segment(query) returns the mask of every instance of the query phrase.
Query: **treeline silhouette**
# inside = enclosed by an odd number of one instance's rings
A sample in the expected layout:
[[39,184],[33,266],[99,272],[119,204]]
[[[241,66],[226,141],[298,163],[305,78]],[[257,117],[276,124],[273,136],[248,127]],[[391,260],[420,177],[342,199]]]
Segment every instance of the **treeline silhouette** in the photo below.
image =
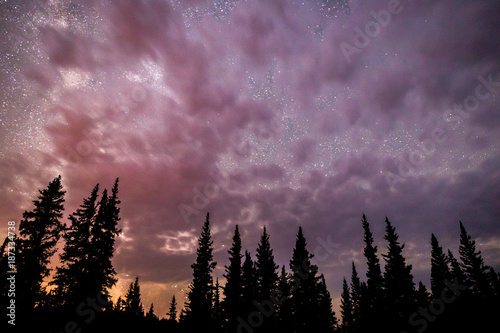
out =
[[[433,233],[430,238],[431,247],[430,262],[431,266],[430,291],[421,283],[415,284],[411,265],[407,264],[396,229],[386,217],[384,238],[388,249],[380,257],[367,219],[363,213],[361,224],[364,235],[364,256],[366,260],[366,281],[361,280],[353,261],[351,279],[343,278],[339,321],[332,308],[332,297],[327,289],[324,276],[313,262],[314,255],[308,251],[306,238],[300,226],[297,233],[295,245],[288,267],[279,267],[275,262],[268,232],[264,226],[254,259],[248,250],[243,253],[239,228],[235,227],[224,277],[227,283],[222,287],[212,275],[217,264],[213,258],[213,245],[208,212],[199,238],[195,262],[191,265],[193,275],[184,309],[179,309],[174,295],[165,318],[158,318],[152,303],[146,313],[143,305],[138,276],[125,294],[112,303],[109,291],[117,282],[116,273],[112,265],[115,239],[121,231],[118,227],[120,216],[117,179],[109,195],[105,188],[99,197],[99,184],[95,187],[77,210],[69,215],[70,225],[62,224],[64,193],[60,176],[51,181],[34,202],[33,210],[24,212],[16,239],[8,236],[0,249],[1,284],[0,297],[4,310],[15,299],[15,326],[8,323],[9,316],[2,323],[11,330],[35,329],[39,332],[264,332],[327,332],[350,333],[379,331],[388,332],[470,332],[499,329],[497,317],[500,312],[500,275],[484,263],[481,253],[460,221],[460,237],[457,260],[450,250],[444,251]],[[49,284],[43,283],[50,275],[49,263],[61,238],[64,242],[59,263]],[[11,277],[8,259],[15,255],[15,296],[7,279]],[[10,246],[15,241],[15,250]],[[382,270],[381,259],[385,262]]]

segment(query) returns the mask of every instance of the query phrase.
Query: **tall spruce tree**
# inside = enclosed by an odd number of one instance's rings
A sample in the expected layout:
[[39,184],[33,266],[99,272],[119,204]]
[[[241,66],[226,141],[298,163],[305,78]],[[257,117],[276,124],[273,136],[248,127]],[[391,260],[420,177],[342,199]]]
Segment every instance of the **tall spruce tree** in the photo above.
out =
[[370,227],[365,215],[363,213],[362,220],[362,224],[364,231],[364,240],[365,244],[364,251],[364,255],[367,261],[367,270],[366,274],[367,278],[367,297],[370,301],[370,305],[373,309],[374,305],[378,306],[382,300],[383,279],[379,259],[377,255],[377,246],[373,245],[374,243],[373,235],[370,229]]
[[457,283],[461,284],[465,283],[466,279],[465,273],[463,271],[458,261],[454,256],[452,252],[448,249],[447,262],[449,266],[451,278],[454,280],[456,279]]
[[488,273],[489,267],[485,266],[481,255],[481,251],[476,251],[475,242],[467,232],[461,221],[460,222],[460,242],[459,251],[461,262],[461,266],[466,277],[466,282],[470,287],[473,292],[478,294],[487,295],[491,292]]
[[236,330],[238,325],[237,317],[241,315],[242,309],[242,267],[241,240],[238,225],[235,229],[232,246],[228,252],[230,256],[229,261],[229,266],[225,266],[226,271],[224,275],[226,282],[224,289],[224,298],[222,305],[225,322],[225,328],[228,332]]
[[365,289],[362,296],[363,302],[361,312],[359,317],[357,318],[356,327],[359,331],[365,331],[374,326],[382,327],[385,314],[385,306],[384,283],[379,258],[377,254],[378,249],[376,245],[374,245],[374,238],[365,214],[362,215],[362,225],[364,233],[364,240],[365,246],[363,252],[366,259],[367,266],[366,275],[367,279],[366,284],[366,291]]
[[347,282],[345,278],[343,280],[343,287],[341,297],[341,302],[340,307],[341,311],[342,321],[341,329],[343,333],[348,333],[352,332],[353,326],[353,307],[351,299],[351,295],[349,287]]
[[364,308],[366,300],[366,285],[360,281],[356,268],[355,264],[356,263],[352,262],[351,287],[350,286],[352,309],[352,314],[353,318],[352,331],[360,331],[363,323],[365,312]]
[[90,196],[84,199],[82,205],[73,213],[69,217],[71,224],[63,235],[63,238],[65,242],[63,251],[60,255],[61,266],[56,269],[56,274],[51,284],[56,286],[56,293],[59,305],[64,305],[71,307],[83,301],[91,293],[86,287],[87,283],[93,279],[95,272],[90,272],[89,260],[91,229],[94,222],[97,209],[97,200],[99,188],[99,183],[93,189]]
[[213,303],[212,316],[214,325],[214,329],[218,330],[222,329],[224,325],[223,310],[220,300],[220,290],[221,288],[219,284],[218,278],[216,278],[216,281],[214,289],[215,290],[213,299]]
[[39,191],[38,199],[33,201],[35,208],[30,211],[25,211],[19,226],[19,237],[16,242],[18,253],[16,257],[18,273],[16,281],[17,301],[18,312],[20,315],[27,314],[34,308],[36,304],[42,302],[46,294],[42,282],[50,273],[49,263],[52,256],[57,250],[56,245],[60,238],[64,227],[61,221],[63,215],[64,205],[63,207],[65,191],[63,192],[60,175],[50,182],[47,188]]
[[420,281],[419,280],[418,288],[416,291],[416,297],[415,295],[416,303],[417,307],[426,309],[429,305],[430,297],[431,297],[424,284]]
[[86,198],[77,210],[69,216],[71,224],[64,235],[65,244],[63,252],[60,256],[62,266],[58,268],[54,280],[50,283],[56,285],[56,294],[59,300],[59,304],[71,307],[82,302],[90,295],[100,294],[105,298],[109,297],[108,289],[116,283],[115,272],[111,261],[114,253],[114,247],[115,237],[122,231],[117,228],[117,224],[120,219],[119,215],[118,184],[117,178],[112,191],[112,196],[108,197],[106,188],[102,194],[101,200],[97,203],[99,184],[95,186],[91,193],[90,197]]
[[139,277],[136,278],[134,283],[130,283],[129,288],[126,294],[125,299],[125,311],[129,316],[134,317],[144,317],[144,311],[142,302],[140,289],[139,282]]
[[293,319],[291,299],[291,292],[292,288],[290,279],[289,274],[286,273],[285,267],[283,264],[281,272],[278,283],[277,293],[278,307],[277,313],[278,319],[278,326],[282,332],[293,332]]
[[251,310],[254,305],[251,303],[257,299],[257,282],[255,266],[250,254],[248,251],[245,251],[245,258],[242,269],[241,286],[242,284],[242,309],[241,314],[237,315],[246,319]]
[[386,216],[386,234],[384,238],[388,243],[388,253],[383,255],[386,263],[384,277],[388,314],[388,324],[394,328],[400,328],[401,325],[406,324],[409,315],[414,311],[416,307],[414,299],[415,294],[413,278],[411,271],[412,266],[407,264],[402,252],[404,247],[398,240],[399,237]]
[[[265,226],[256,251],[256,255],[257,259],[255,263],[255,270],[257,281],[257,302],[270,301],[272,292],[276,289],[278,279],[277,270],[279,266],[274,262],[274,257],[266,227]],[[262,326],[257,329],[258,332],[275,332],[278,320],[273,307],[273,311],[265,320]]]
[[158,318],[155,313],[154,309],[154,305],[155,304],[151,303],[150,307],[147,313],[146,314],[145,318],[150,321],[154,321],[159,319]]
[[119,179],[117,178],[112,189],[111,197],[107,195],[107,191],[105,188],[102,194],[99,206],[92,229],[90,243],[91,248],[89,253],[90,259],[90,268],[93,275],[93,282],[90,286],[90,290],[91,294],[101,293],[109,298],[109,289],[117,283],[116,273],[112,264],[112,258],[114,255],[114,250],[115,238],[122,232],[117,226],[120,219],[119,213],[120,213],[118,194],[118,185]]
[[274,258],[273,251],[270,244],[268,232],[264,226],[263,231],[256,253],[257,259],[255,263],[258,285],[258,300],[261,301],[270,299],[271,292],[276,288],[276,284],[278,279],[277,270],[279,266],[275,263]]
[[317,286],[319,299],[318,300],[319,306],[317,332],[322,333],[329,333],[334,332],[334,329],[337,324],[337,320],[335,316],[335,312],[333,311],[332,300],[331,296],[327,288],[325,279],[323,274],[321,274]]
[[176,322],[177,316],[177,302],[174,294],[170,302],[169,310],[167,313],[168,320],[172,322]]
[[500,274],[495,271],[493,267],[490,267],[490,271],[489,272],[491,284],[495,295],[498,297],[496,298],[500,298]]
[[314,255],[307,250],[307,243],[301,227],[300,226],[297,234],[295,247],[293,250],[292,258],[290,262],[290,267],[292,272],[294,287],[292,290],[292,306],[294,317],[294,326],[295,332],[307,332],[314,329],[318,324],[318,315],[319,311],[318,306],[317,275],[318,267],[310,262]]
[[446,287],[446,280],[451,278],[450,273],[448,265],[446,256],[443,250],[434,234],[431,234],[431,291],[433,299],[437,299],[441,297],[441,293]]
[[208,212],[203,226],[201,235],[198,240],[197,259],[191,266],[193,270],[193,281],[189,287],[188,300],[186,307],[186,313],[185,322],[189,325],[191,330],[202,329],[213,329],[213,320],[212,307],[214,286],[213,284],[212,271],[216,268],[216,263],[213,259],[213,242],[211,239],[211,234],[209,216]]

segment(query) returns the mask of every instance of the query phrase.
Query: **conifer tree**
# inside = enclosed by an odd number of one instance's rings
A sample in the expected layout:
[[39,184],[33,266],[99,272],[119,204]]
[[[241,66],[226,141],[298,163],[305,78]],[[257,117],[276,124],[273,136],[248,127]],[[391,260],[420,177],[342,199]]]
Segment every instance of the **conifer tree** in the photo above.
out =
[[151,321],[158,320],[158,318],[155,313],[154,310],[154,305],[155,304],[151,303],[150,307],[145,317],[146,319]]
[[388,323],[397,327],[401,326],[402,322],[406,322],[409,314],[415,311],[414,292],[415,292],[413,278],[411,271],[412,266],[407,264],[402,252],[404,245],[399,244],[398,237],[394,228],[386,216],[386,234],[384,238],[388,243],[388,253],[383,255],[386,263],[385,268],[384,278],[387,301],[388,317]]
[[[264,301],[270,301],[272,292],[276,289],[278,279],[277,270],[279,266],[275,263],[274,258],[273,251],[271,247],[266,227],[264,226],[262,235],[256,251],[256,255],[255,270],[257,282],[257,293],[254,297],[256,296],[255,300],[260,303]],[[259,332],[275,332],[278,319],[274,308],[273,308],[270,315],[266,318],[264,323],[256,330]]]
[[430,299],[430,295],[426,288],[424,284],[420,281],[415,295],[417,307],[422,308],[427,308],[429,304]]
[[360,310],[360,316],[356,318],[356,329],[360,331],[365,331],[370,329],[373,325],[381,327],[383,326],[383,318],[385,315],[384,309],[386,305],[384,291],[384,283],[379,259],[377,253],[378,249],[376,245],[374,245],[374,238],[365,214],[362,215],[362,225],[364,233],[364,240],[365,246],[363,252],[366,259],[367,267],[366,275],[367,279],[366,283],[366,287],[363,291],[361,297],[363,301],[362,307]]
[[119,313],[125,310],[125,300],[120,296],[119,296],[115,304],[114,303],[113,311],[117,313]]
[[257,259],[255,265],[258,284],[258,300],[261,301],[270,299],[271,292],[276,288],[276,284],[278,279],[277,272],[276,272],[279,266],[275,263],[274,258],[273,251],[270,245],[269,237],[265,226],[258,246],[256,255]]
[[371,232],[369,224],[366,218],[365,214],[363,214],[362,219],[362,224],[364,231],[364,243],[365,241],[364,255],[367,261],[367,270],[366,274],[367,278],[367,299],[370,300],[370,307],[372,308],[380,305],[382,296],[383,283],[383,279],[380,266],[380,262],[377,253],[377,246],[373,245],[374,241],[372,232]]
[[168,320],[172,322],[176,322],[177,316],[177,304],[176,299],[174,294],[170,302],[169,310],[167,313]]
[[431,234],[431,290],[432,296],[436,299],[440,297],[442,290],[446,288],[445,281],[450,278],[450,273],[448,265],[446,256],[443,250],[434,234]]
[[497,297],[500,297],[500,274],[496,273],[493,267],[490,267],[490,271],[489,272],[491,284],[494,292]]
[[89,256],[90,258],[90,269],[93,276],[93,282],[90,286],[90,290],[91,294],[102,293],[105,297],[109,297],[108,290],[117,283],[116,273],[112,264],[112,258],[114,254],[114,250],[115,238],[120,234],[121,230],[116,227],[120,219],[119,215],[120,209],[118,206],[121,202],[118,198],[118,185],[119,179],[117,178],[112,189],[111,197],[107,195],[107,191],[105,188],[102,194],[99,206],[92,229],[91,235]]
[[337,320],[335,316],[332,305],[332,299],[326,285],[325,279],[322,273],[319,278],[319,281],[317,286],[319,299],[318,300],[319,304],[318,323],[318,328],[317,332],[321,332],[326,333],[334,332],[334,329],[337,324]]
[[197,259],[191,266],[193,270],[193,281],[189,287],[188,300],[186,307],[186,315],[185,322],[192,326],[190,330],[203,329],[212,329],[213,325],[213,315],[212,310],[213,294],[214,288],[213,283],[212,272],[216,266],[216,262],[213,261],[213,242],[211,239],[211,234],[209,218],[208,212],[203,226],[201,235],[198,240]]
[[60,238],[64,227],[60,220],[63,216],[65,191],[63,191],[61,183],[61,176],[58,176],[50,182],[47,188],[39,191],[38,199],[33,201],[35,208],[31,211],[25,211],[19,226],[19,235],[16,245],[19,254],[16,256],[18,273],[16,281],[17,287],[17,305],[19,308],[19,314],[24,314],[33,309],[38,302],[42,301],[45,295],[45,289],[42,285],[43,279],[50,274],[49,262],[51,257],[57,250],[56,245]]
[[242,284],[242,306],[241,317],[245,318],[251,310],[253,306],[252,302],[256,300],[257,294],[257,287],[256,272],[254,263],[249,252],[245,250],[245,258],[242,269],[241,286]]
[[139,283],[139,277],[136,277],[135,282],[131,283],[125,297],[125,311],[129,316],[138,317],[143,317],[144,313],[143,304],[142,305],[141,295]]
[[216,283],[214,289],[215,290],[214,294],[213,311],[212,310],[213,315],[214,327],[218,330],[222,329],[224,320],[222,312],[223,312],[220,300],[220,290],[221,288],[218,281],[218,278],[216,278]]
[[104,190],[100,201],[97,205],[99,183],[95,186],[90,195],[74,213],[69,216],[71,224],[64,235],[65,243],[63,252],[60,256],[62,266],[58,268],[54,280],[50,283],[55,285],[60,304],[71,307],[82,302],[89,295],[96,295],[100,293],[101,297],[109,298],[108,290],[117,282],[115,277],[116,273],[111,262],[114,252],[114,246],[115,238],[120,232],[116,225],[120,219],[118,206],[120,202],[117,197],[118,189],[118,178],[113,187],[112,196],[108,197],[106,188]]
[[366,295],[366,285],[360,281],[354,262],[352,262],[351,289],[350,287],[352,310],[353,322],[352,327],[352,331],[358,331],[362,329],[363,319],[365,312],[364,306]]
[[343,280],[343,287],[341,297],[341,304],[340,306],[341,310],[342,322],[341,328],[343,333],[348,333],[352,332],[353,322],[353,307],[351,299],[350,291],[349,287],[345,278]]
[[447,262],[449,264],[451,277],[454,281],[456,278],[457,284],[461,284],[465,283],[466,279],[465,273],[463,271],[458,261],[454,256],[452,252],[448,249]]
[[461,262],[461,266],[466,276],[466,281],[469,285],[472,291],[478,294],[486,295],[491,291],[488,274],[487,272],[489,268],[485,265],[480,251],[476,251],[475,242],[467,232],[460,220],[460,242],[459,251]]
[[63,251],[60,255],[61,266],[56,269],[56,274],[51,284],[56,285],[56,294],[59,299],[59,304],[71,307],[75,304],[82,302],[91,292],[86,288],[88,281],[93,280],[95,272],[91,272],[89,259],[91,230],[94,222],[97,209],[97,200],[99,188],[99,183],[93,189],[90,196],[84,199],[82,205],[73,213],[69,217],[71,224],[63,235],[65,242]]
[[230,256],[229,261],[229,266],[225,267],[226,271],[224,275],[226,279],[226,284],[224,288],[224,300],[222,303],[223,310],[226,323],[225,327],[227,331],[236,331],[238,324],[237,317],[241,315],[242,309],[242,266],[241,241],[240,234],[237,225],[235,229],[232,246],[228,252]]
[[301,227],[299,227],[295,245],[290,263],[290,267],[292,271],[293,280],[296,285],[292,290],[292,306],[294,317],[294,328],[296,332],[307,332],[315,327],[318,323],[318,315],[319,311],[318,307],[317,276],[318,268],[310,262],[313,256],[307,249],[307,243]]
[[278,321],[278,326],[282,332],[293,332],[293,319],[291,299],[291,292],[292,288],[289,276],[286,272],[284,264],[281,270],[280,278],[279,278],[277,291],[278,293],[277,297],[279,301],[277,313]]

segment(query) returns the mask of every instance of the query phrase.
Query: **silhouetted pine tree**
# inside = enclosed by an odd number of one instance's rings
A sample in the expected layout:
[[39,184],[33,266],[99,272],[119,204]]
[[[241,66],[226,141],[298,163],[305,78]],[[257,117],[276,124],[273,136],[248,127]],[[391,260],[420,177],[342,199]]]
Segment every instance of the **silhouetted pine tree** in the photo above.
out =
[[500,295],[500,274],[496,273],[493,267],[490,267],[489,276],[490,274],[490,280],[495,294],[498,298]]
[[443,250],[434,234],[431,234],[431,291],[433,299],[438,299],[441,295],[442,290],[446,288],[445,281],[450,279],[451,275],[449,269],[446,256]]
[[225,296],[222,304],[225,321],[225,329],[229,332],[236,331],[238,324],[237,317],[242,315],[242,285],[241,281],[242,273],[242,266],[241,241],[240,234],[237,225],[235,229],[232,246],[228,252],[230,256],[229,261],[229,266],[225,267],[226,271],[224,275],[226,282],[224,289],[224,294]]
[[201,235],[198,240],[198,245],[196,262],[191,265],[193,272],[193,281],[189,287],[188,300],[186,307],[186,316],[185,321],[191,330],[202,329],[209,330],[213,328],[212,311],[213,294],[214,288],[213,283],[212,272],[217,263],[213,261],[213,253],[209,217],[208,212],[203,226]]
[[348,333],[352,332],[353,324],[353,307],[351,299],[350,291],[349,287],[345,278],[343,280],[343,287],[341,297],[341,304],[340,306],[342,319],[342,323],[341,328],[343,333]]
[[424,284],[420,281],[419,280],[418,288],[415,293],[416,305],[420,308],[427,308],[429,305],[430,300],[431,296],[427,290]]
[[365,309],[366,297],[367,288],[365,283],[360,281],[354,262],[352,262],[352,266],[351,285],[350,289],[351,295],[352,310],[353,322],[351,331],[357,332],[362,330],[362,326],[363,322],[367,309]]
[[256,252],[257,259],[255,263],[258,285],[258,300],[261,301],[270,299],[271,292],[276,288],[276,285],[278,278],[276,270],[280,267],[275,262],[272,248],[271,248],[269,240],[269,235],[267,231],[265,226]]
[[321,274],[317,286],[319,299],[318,328],[317,332],[321,332],[328,333],[334,332],[334,328],[335,328],[337,324],[337,320],[335,316],[332,305],[332,299],[326,285],[325,279],[323,274]]
[[480,251],[476,251],[475,245],[475,241],[471,239],[471,237],[466,231],[461,221],[460,222],[460,242],[459,251],[461,262],[461,266],[466,276],[466,282],[474,293],[485,295],[489,294],[491,290],[489,282],[489,277],[487,272],[489,268],[485,265]]
[[[16,257],[18,273],[16,279],[16,294],[18,311],[17,312],[20,317],[28,313],[34,308],[36,304],[44,300],[45,293],[45,289],[42,285],[43,279],[49,275],[50,271],[49,265],[50,259],[57,249],[56,245],[60,238],[64,227],[60,220],[63,216],[65,191],[62,190],[61,179],[60,175],[50,182],[47,188],[39,191],[40,194],[37,200],[32,201],[35,207],[32,211],[25,211],[19,226],[19,237],[16,242],[18,253]],[[17,321],[26,322],[19,317]]]
[[120,295],[114,305],[112,310],[116,313],[121,313],[119,312],[125,311],[125,301]]
[[281,274],[279,278],[277,291],[278,293],[279,304],[277,308],[278,326],[281,332],[293,332],[293,319],[291,299],[291,291],[292,287],[289,275],[286,272],[284,264],[281,270]]
[[137,317],[144,317],[144,311],[142,302],[140,289],[139,282],[139,277],[136,278],[134,283],[130,283],[129,288],[126,294],[125,299],[125,311],[128,316]]
[[305,332],[314,331],[318,324],[318,312],[319,314],[318,303],[317,282],[318,278],[316,275],[318,271],[318,267],[310,262],[313,256],[307,249],[307,243],[302,231],[302,227],[299,227],[295,245],[290,263],[290,267],[292,271],[293,281],[294,286],[292,290],[292,306],[294,318],[294,326],[295,332]]
[[218,278],[216,278],[216,283],[214,289],[215,290],[214,295],[213,306],[212,315],[214,324],[214,328],[217,330],[221,330],[223,327],[224,320],[223,315],[223,311],[220,300],[220,290],[221,288],[218,281]]
[[169,310],[167,313],[168,320],[172,322],[176,322],[177,316],[177,304],[176,299],[174,294],[170,302]]
[[394,228],[386,216],[386,234],[384,239],[388,241],[388,253],[383,255],[386,262],[384,277],[385,287],[387,303],[389,331],[400,328],[407,323],[408,317],[415,309],[414,286],[413,277],[411,273],[412,265],[407,265],[402,253],[404,246],[399,243],[398,238]]
[[97,200],[99,188],[99,183],[93,189],[90,196],[84,199],[82,205],[73,213],[69,217],[71,224],[63,235],[65,243],[60,258],[62,265],[56,269],[56,274],[51,284],[56,286],[56,293],[58,300],[58,304],[67,306],[71,308],[80,303],[91,294],[88,288],[88,282],[93,279],[96,272],[90,272],[89,260],[91,229],[94,222],[97,209]]
[[367,297],[370,301],[370,307],[372,308],[376,305],[378,306],[382,300],[383,288],[383,279],[379,259],[377,255],[377,246],[373,245],[374,241],[372,231],[371,233],[370,227],[365,215],[363,214],[362,220],[362,224],[364,231],[364,240],[365,244],[364,251],[364,255],[367,261],[367,270],[366,274],[367,278]]
[[449,264],[450,268],[450,274],[452,279],[457,281],[458,284],[464,284],[466,280],[466,278],[465,274],[462,269],[459,262],[456,259],[451,251],[448,248],[447,263]]
[[373,235],[370,229],[370,226],[364,213],[362,219],[362,225],[364,233],[364,241],[365,245],[363,253],[366,259],[367,265],[366,278],[367,276],[366,289],[362,294],[363,306],[360,315],[357,319],[356,326],[359,331],[365,331],[374,326],[382,326],[385,305],[384,284],[383,278],[380,265],[380,261],[377,254],[377,246],[374,245]]
[[89,253],[90,263],[90,271],[92,275],[92,284],[90,284],[89,291],[91,295],[95,295],[99,292],[107,298],[109,297],[108,289],[115,285],[117,281],[115,277],[116,273],[112,264],[112,258],[114,254],[114,249],[115,239],[122,231],[116,227],[120,219],[119,213],[121,209],[117,206],[121,203],[118,197],[118,185],[119,179],[117,178],[112,189],[112,194],[108,197],[106,188],[103,190],[99,206],[91,232],[90,249]]
[[245,258],[242,269],[241,285],[242,291],[242,310],[238,317],[240,316],[246,320],[248,314],[254,306],[252,302],[256,300],[257,294],[257,280],[255,266],[250,254],[248,251],[245,251]]
[[107,189],[104,190],[99,204],[97,204],[99,185],[97,184],[92,191],[90,197],[84,199],[83,204],[69,217],[71,224],[63,236],[65,243],[61,257],[62,266],[58,268],[54,280],[50,283],[56,286],[56,294],[60,304],[71,308],[85,300],[90,294],[94,298],[99,292],[106,300],[108,296],[108,290],[116,283],[115,272],[111,260],[113,256],[115,238],[120,232],[116,225],[120,219],[117,205],[121,202],[117,199],[118,187],[118,178],[114,185],[111,198],[107,196]]
[[[276,288],[278,279],[277,270],[279,267],[275,262],[272,248],[271,247],[266,227],[264,227],[262,235],[256,251],[256,255],[257,259],[255,263],[255,271],[257,279],[257,297],[256,299],[259,303],[265,301],[271,301],[271,294]],[[265,319],[264,324],[256,330],[259,332],[275,332],[277,323],[276,313],[272,311],[271,315]]]
[[154,321],[158,320],[158,318],[155,313],[154,310],[154,305],[155,304],[151,303],[150,307],[145,317],[146,319],[150,321]]

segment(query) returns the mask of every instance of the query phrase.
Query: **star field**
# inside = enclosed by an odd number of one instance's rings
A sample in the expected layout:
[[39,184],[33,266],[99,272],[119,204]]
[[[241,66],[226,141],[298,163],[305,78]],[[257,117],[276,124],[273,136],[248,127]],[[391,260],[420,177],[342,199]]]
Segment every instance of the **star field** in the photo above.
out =
[[[497,1],[425,3],[401,0],[401,12],[360,48],[357,31],[363,31],[367,23],[376,20],[371,13],[387,9],[387,2],[326,0],[295,1],[182,1],[178,0],[124,1],[3,0],[0,4],[0,178],[0,221],[19,220],[39,189],[60,173],[67,193],[66,216],[75,210],[97,181],[105,186],[120,176],[123,226],[114,262],[120,281],[113,293],[116,297],[139,274],[146,301],[165,313],[171,293],[183,294],[189,281],[199,227],[207,210],[213,215],[216,271],[221,280],[231,233],[237,223],[242,231],[243,246],[253,253],[263,226],[267,225],[278,264],[287,263],[297,226],[302,225],[311,246],[328,235],[339,245],[332,261],[322,263],[329,288],[337,299],[342,276],[348,276],[351,262],[362,262],[360,215],[365,212],[380,240],[384,216],[390,216],[403,239],[417,279],[425,279],[430,264],[426,249],[431,231],[438,235],[444,246],[454,248],[456,225],[461,219],[481,246],[486,261],[498,266],[499,214],[500,120],[499,116],[500,48],[498,39],[500,7]],[[453,105],[477,101],[473,111],[461,114]],[[187,222],[178,208],[182,203],[196,209]],[[358,49],[348,57],[340,46],[345,44]],[[196,201],[201,192],[207,200]],[[477,89],[487,97],[477,98]]]

